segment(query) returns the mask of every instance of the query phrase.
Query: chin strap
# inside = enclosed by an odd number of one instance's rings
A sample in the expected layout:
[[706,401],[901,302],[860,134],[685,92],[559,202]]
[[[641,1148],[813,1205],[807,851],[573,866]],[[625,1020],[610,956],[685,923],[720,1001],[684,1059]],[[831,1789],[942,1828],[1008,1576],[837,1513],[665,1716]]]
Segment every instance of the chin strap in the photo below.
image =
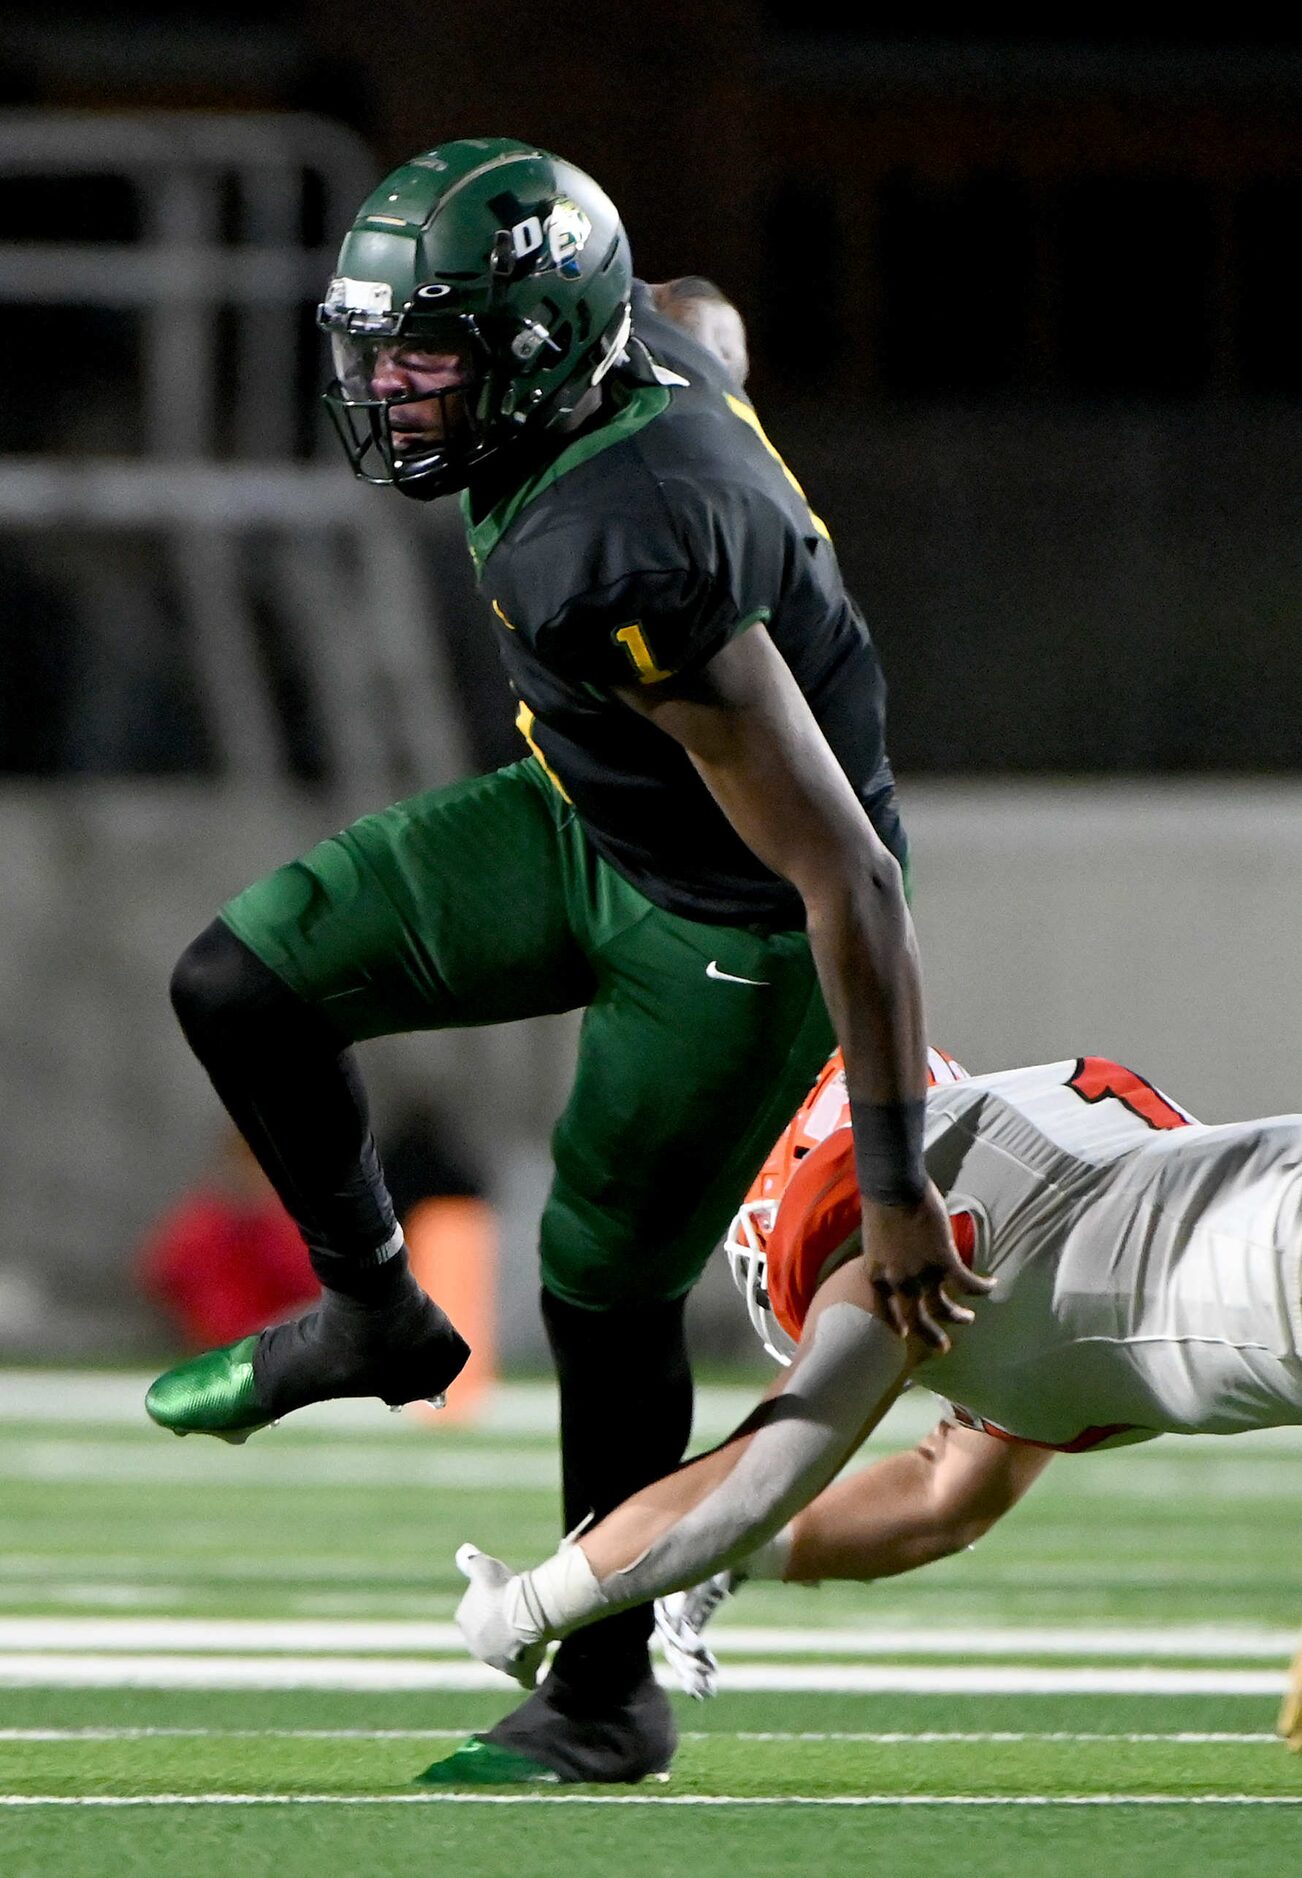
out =
[[631,333],[632,323],[631,304],[625,303],[614,336],[609,340],[605,354],[593,371],[590,383],[595,386],[603,379],[624,353]]

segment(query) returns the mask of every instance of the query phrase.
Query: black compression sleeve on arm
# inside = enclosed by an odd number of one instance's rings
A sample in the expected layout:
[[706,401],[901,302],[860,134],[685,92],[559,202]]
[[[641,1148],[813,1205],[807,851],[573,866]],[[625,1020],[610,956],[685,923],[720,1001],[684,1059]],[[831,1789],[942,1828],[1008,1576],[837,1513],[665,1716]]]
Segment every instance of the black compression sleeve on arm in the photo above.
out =
[[371,1133],[365,1089],[346,1041],[318,1011],[286,986],[222,921],[216,920],[184,951],[173,974],[171,996],[180,1025],[222,1100],[310,1247],[329,1253],[330,1283],[347,1288],[336,1273],[343,1264],[364,1269],[394,1232],[396,1221]]

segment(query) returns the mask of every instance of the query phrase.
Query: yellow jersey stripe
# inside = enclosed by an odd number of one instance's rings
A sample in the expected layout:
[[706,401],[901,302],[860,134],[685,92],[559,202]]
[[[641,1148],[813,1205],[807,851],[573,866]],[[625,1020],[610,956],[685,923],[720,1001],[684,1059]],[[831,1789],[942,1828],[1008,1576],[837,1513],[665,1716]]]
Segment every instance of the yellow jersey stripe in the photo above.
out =
[[535,721],[535,714],[529,705],[521,698],[515,722],[517,728],[549,780],[567,802],[573,801],[567,790],[547,761],[532,734]]
[[768,436],[754,408],[743,400],[726,392],[725,399],[728,406],[757,436],[765,448],[778,464],[792,487],[805,503],[814,529],[823,538],[831,542],[830,532],[824,522],[809,508],[808,500],[800,483]]

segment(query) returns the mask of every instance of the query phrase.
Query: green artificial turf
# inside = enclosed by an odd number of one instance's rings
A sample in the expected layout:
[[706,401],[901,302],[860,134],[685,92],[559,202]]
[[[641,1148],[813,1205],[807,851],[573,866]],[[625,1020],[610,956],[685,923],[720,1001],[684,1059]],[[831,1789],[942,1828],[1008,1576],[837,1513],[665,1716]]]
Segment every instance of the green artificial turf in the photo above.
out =
[[[510,1706],[512,1689],[132,1688],[130,1678],[169,1653],[219,1665],[228,1657],[307,1660],[329,1680],[330,1652],[266,1631],[208,1649],[78,1630],[75,1619],[187,1619],[338,1624],[448,1622],[460,1591],[451,1553],[464,1537],[527,1564],[555,1543],[555,1445],[545,1428],[496,1434],[375,1417],[339,1431],[292,1423],[236,1450],[74,1410],[0,1426],[0,1659],[0,1862],[3,1878],[117,1878],[137,1873],[289,1878],[438,1873],[442,1877],[758,1878],[797,1873],[1129,1874],[1206,1873],[1269,1878],[1296,1870],[1302,1832],[1302,1763],[1273,1738],[1274,1694],[906,1693],[727,1690],[729,1665],[771,1660],[728,1643],[737,1626],[798,1630],[772,1664],[1177,1667],[1282,1675],[1287,1656],[1198,1643],[1206,1625],[1285,1635],[1301,1620],[1302,1439],[1286,1436],[1232,1443],[1175,1443],[1059,1461],[1018,1511],[975,1550],[923,1573],[873,1586],[749,1587],[716,1626],[726,1692],[708,1705],[677,1700],[683,1742],[669,1782],[635,1789],[543,1789],[451,1797],[414,1788],[412,1776]],[[1062,1649],[1027,1644],[988,1657],[977,1646],[1011,1626],[1060,1632]],[[57,1686],[58,1662],[85,1658],[122,1686]],[[389,1660],[456,1661],[455,1645],[405,1644],[386,1643]],[[871,1629],[873,1648],[826,1655],[818,1631]],[[1089,1639],[1098,1626],[1130,1626],[1150,1636],[1099,1653]],[[57,1621],[43,1660],[11,1620]],[[918,1654],[917,1641],[942,1628],[950,1640],[942,1654]],[[339,1653],[382,1658],[371,1643]],[[901,1439],[923,1424],[915,1403]]]

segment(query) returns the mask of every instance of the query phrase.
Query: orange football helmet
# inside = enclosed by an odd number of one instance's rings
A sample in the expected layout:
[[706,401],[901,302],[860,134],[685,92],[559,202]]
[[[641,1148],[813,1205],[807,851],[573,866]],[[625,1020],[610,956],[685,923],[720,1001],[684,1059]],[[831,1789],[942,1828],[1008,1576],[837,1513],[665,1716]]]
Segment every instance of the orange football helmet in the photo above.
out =
[[[780,1203],[800,1163],[809,1152],[837,1130],[850,1127],[851,1117],[842,1052],[834,1051],[809,1094],[772,1149],[729,1228],[724,1244],[733,1278],[746,1303],[748,1316],[767,1352],[782,1365],[789,1364],[797,1344],[775,1315],[769,1295],[767,1264],[768,1246]],[[928,1049],[928,1087],[967,1079],[969,1073],[947,1053],[934,1047]]]

